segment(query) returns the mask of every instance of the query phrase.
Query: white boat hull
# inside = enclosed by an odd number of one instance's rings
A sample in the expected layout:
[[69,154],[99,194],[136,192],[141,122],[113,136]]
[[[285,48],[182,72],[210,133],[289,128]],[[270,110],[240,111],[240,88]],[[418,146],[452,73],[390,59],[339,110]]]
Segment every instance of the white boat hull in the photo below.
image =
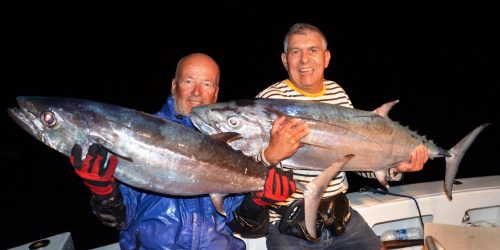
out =
[[[500,222],[500,175],[457,179],[461,183],[453,186],[453,200],[449,201],[444,193],[442,181],[429,182],[395,186],[390,188],[388,192],[415,197],[418,202],[424,223],[438,223],[454,225],[463,225],[464,216],[468,215],[468,221],[472,223],[483,220]],[[392,229],[400,229],[412,227],[421,227],[418,210],[414,201],[408,198],[389,195],[375,194],[371,192],[355,192],[347,194],[352,206],[361,214],[377,235],[381,235],[384,231]],[[266,249],[265,238],[245,239],[248,250],[259,250]]]
[[[438,223],[452,225],[464,225],[465,223],[486,222],[496,223],[497,228],[500,227],[500,175],[457,179],[461,184],[454,185],[453,192],[453,200],[449,201],[444,192],[442,181],[429,182],[396,186],[390,188],[389,192],[413,197],[417,200],[424,223]],[[354,192],[348,194],[352,207],[362,215],[377,235],[381,235],[384,231],[392,229],[400,229],[412,227],[421,227],[417,206],[412,199],[390,195],[377,194],[370,192]],[[51,243],[50,249],[73,249],[71,235],[67,232],[60,235],[50,237]],[[242,239],[246,242],[248,250],[259,250],[266,249],[265,237],[255,239]],[[97,250],[112,250],[119,249],[119,245],[116,243],[93,249]],[[25,249],[30,243],[11,249]],[[422,247],[412,247],[411,249],[422,249]],[[500,235],[493,240],[500,240]]]

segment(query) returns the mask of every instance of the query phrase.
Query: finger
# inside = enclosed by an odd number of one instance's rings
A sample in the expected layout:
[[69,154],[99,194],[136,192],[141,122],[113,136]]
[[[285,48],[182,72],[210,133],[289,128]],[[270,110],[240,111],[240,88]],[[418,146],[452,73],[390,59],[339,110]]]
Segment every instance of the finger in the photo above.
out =
[[288,196],[290,195],[292,191],[292,187],[291,187],[289,179],[286,175],[282,175],[281,178],[281,180],[283,188],[282,196]]
[[307,124],[304,123],[305,125],[302,129],[298,131],[298,132],[295,136],[298,140],[299,141],[303,139],[305,137],[310,133],[310,131],[307,125]]
[[296,189],[296,184],[294,180],[293,179],[289,179],[290,190],[290,194],[291,194],[295,193]]
[[418,149],[412,154],[412,171],[415,171],[420,170],[421,162],[421,158],[420,160]]
[[273,125],[271,129],[271,133],[273,134],[277,132],[281,127],[282,125],[286,120],[286,116],[282,116],[280,117],[273,122]]
[[285,123],[282,125],[281,130],[287,131],[291,131],[299,122],[299,119],[295,118],[290,118],[292,119],[287,119]]
[[118,159],[115,155],[109,154],[108,153],[109,162],[108,162],[104,176],[105,177],[109,177],[113,176],[116,169],[118,163]]
[[295,182],[293,179],[293,171],[292,169],[288,170],[289,171],[283,170],[281,171],[282,177],[283,185],[286,185],[288,189],[288,193],[286,195],[288,196],[293,193],[295,192],[296,188]]
[[109,164],[109,160],[108,153],[107,149],[101,146],[101,147],[98,148],[97,155],[98,153],[96,162],[95,160],[97,166],[94,166],[95,170],[99,176],[103,176],[105,173]]
[[100,147],[100,144],[93,143],[95,144],[91,144],[89,148],[88,147],[87,155],[89,155],[93,156],[94,159]]
[[[268,172],[268,174],[266,178],[265,185],[266,185],[265,189],[271,188],[272,191],[272,187],[274,180],[275,168],[273,167],[271,167]],[[268,187],[269,186],[271,187]]]
[[84,161],[84,162],[87,161],[87,164],[82,164],[88,169],[81,169],[86,171],[87,173],[91,173],[96,174],[99,170],[99,165],[103,158],[99,155],[99,151],[102,145],[96,143],[92,144],[91,144],[89,148],[88,147],[87,155]]
[[420,170],[422,169],[424,164],[425,164],[425,158],[426,150],[424,146],[420,144],[418,148],[417,146],[415,160],[416,167],[414,167],[418,170]]
[[429,157],[427,148],[424,146],[422,146],[424,160],[423,162],[424,164],[428,161]]
[[82,165],[82,149],[80,145],[79,144],[75,144],[72,149],[71,152],[70,161],[73,166],[78,169],[80,169]]

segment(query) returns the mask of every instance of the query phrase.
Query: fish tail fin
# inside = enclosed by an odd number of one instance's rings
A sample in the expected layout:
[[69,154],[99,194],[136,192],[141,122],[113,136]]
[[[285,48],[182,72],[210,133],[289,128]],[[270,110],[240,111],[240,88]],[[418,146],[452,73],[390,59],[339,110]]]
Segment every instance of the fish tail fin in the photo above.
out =
[[304,191],[304,205],[305,219],[306,229],[313,238],[317,238],[315,225],[317,217],[317,213],[322,195],[328,184],[340,171],[345,164],[355,155],[349,154],[342,158],[335,161],[318,176],[312,181],[308,183],[303,191]]
[[456,174],[461,161],[465,153],[469,147],[481,131],[492,123],[484,123],[473,130],[454,146],[449,150],[451,156],[445,158],[446,164],[446,169],[444,185],[446,194],[449,200],[452,200],[452,190],[453,184],[455,180]]

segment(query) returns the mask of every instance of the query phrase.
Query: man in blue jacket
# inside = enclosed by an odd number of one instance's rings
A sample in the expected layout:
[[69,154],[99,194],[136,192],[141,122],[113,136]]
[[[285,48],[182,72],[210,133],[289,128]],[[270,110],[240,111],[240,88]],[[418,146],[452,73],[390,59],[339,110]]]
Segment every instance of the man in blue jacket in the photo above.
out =
[[[283,201],[295,191],[295,183],[289,174],[273,167],[269,168],[264,190],[245,195],[237,195],[227,196],[224,200],[224,206],[227,216],[220,215],[215,209],[208,195],[187,197],[171,196],[147,192],[115,181],[113,176],[118,160],[99,144],[94,144],[89,147],[86,157],[82,161],[82,149],[76,144],[72,151],[71,162],[77,172],[91,192],[91,205],[94,212],[103,223],[120,230],[120,249],[245,249],[244,242],[232,234],[232,229],[245,236],[263,236],[268,230],[268,205],[278,201]],[[178,64],[171,88],[171,95],[156,116],[194,128],[190,120],[189,115],[193,107],[216,102],[219,88],[219,65],[208,55],[195,53],[182,58]],[[273,190],[277,185],[283,188]]]

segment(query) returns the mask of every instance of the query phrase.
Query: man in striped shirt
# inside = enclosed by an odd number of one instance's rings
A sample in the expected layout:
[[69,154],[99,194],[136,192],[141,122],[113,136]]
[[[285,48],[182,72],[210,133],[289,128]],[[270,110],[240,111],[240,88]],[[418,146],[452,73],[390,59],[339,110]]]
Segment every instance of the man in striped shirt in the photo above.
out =
[[[344,172],[340,172],[329,184],[323,195],[319,211],[328,220],[317,223],[317,232],[318,238],[312,238],[303,225],[303,192],[299,189],[289,197],[286,202],[276,203],[270,211],[270,220],[271,224],[266,239],[267,249],[383,249],[382,243],[358,212],[352,209],[345,194],[348,188],[348,183]],[[259,93],[256,98],[274,98],[304,100],[312,100],[349,107],[353,107],[349,97],[339,84],[332,81],[324,79],[324,71],[328,66],[331,56],[327,46],[327,41],[322,31],[313,25],[302,23],[297,23],[291,27],[284,40],[284,51],[281,55],[282,62],[288,73],[288,79],[273,84]],[[276,119],[271,130],[271,138],[268,148],[262,150],[256,158],[268,165],[280,165],[280,161],[289,157],[300,148],[300,140],[309,133],[307,125],[295,118],[280,117]],[[427,151],[422,144],[413,151],[411,162],[406,162],[395,168],[388,170],[388,181],[397,181],[402,179],[402,172],[411,172],[421,170],[428,158]],[[293,169],[293,180],[307,183],[319,175],[321,171]],[[375,178],[374,172],[357,172],[363,176],[369,178]],[[286,165],[281,166],[287,170]]]

